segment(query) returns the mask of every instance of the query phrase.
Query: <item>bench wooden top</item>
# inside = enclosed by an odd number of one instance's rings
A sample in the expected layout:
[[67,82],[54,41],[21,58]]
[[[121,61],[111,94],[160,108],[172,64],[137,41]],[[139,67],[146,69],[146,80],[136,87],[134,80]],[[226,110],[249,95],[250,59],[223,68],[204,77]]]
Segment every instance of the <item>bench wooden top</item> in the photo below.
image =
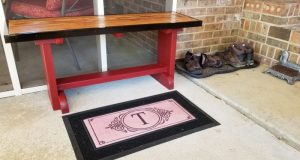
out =
[[202,21],[194,18],[177,13],[172,13],[169,12],[165,13],[154,13],[132,14],[115,15],[95,16],[66,17],[48,18],[33,19],[11,20],[9,21],[8,34],[4,36],[7,43],[12,42],[32,41],[35,40],[48,39],[90,35],[107,34],[127,32],[144,31],[148,30],[171,29],[190,27],[196,27],[202,25]]

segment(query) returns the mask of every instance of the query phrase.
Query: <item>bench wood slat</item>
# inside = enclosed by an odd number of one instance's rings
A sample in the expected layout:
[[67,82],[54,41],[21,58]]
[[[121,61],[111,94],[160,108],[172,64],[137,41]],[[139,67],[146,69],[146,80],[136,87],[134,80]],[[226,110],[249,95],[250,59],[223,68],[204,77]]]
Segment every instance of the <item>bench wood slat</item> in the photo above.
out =
[[196,27],[202,25],[202,21],[194,18],[177,13],[166,12],[162,13],[154,13],[132,14],[115,15],[95,16],[66,17],[46,18],[33,19],[11,20],[9,22],[9,26],[8,35],[5,35],[5,39],[7,43],[14,42],[30,41],[35,40],[58,38],[81,36],[104,34],[108,34],[128,32],[145,31],[149,30],[172,29],[190,27]]

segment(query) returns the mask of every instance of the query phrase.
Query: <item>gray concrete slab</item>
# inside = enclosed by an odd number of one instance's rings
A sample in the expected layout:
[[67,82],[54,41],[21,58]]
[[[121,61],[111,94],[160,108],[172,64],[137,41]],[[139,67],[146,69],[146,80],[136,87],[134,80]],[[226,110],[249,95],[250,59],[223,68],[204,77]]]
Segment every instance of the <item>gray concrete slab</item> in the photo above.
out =
[[[300,153],[293,148],[279,140],[263,128],[259,126],[217,98],[209,94],[204,90],[180,75],[176,74],[175,79],[175,89],[184,95],[202,109],[222,124],[219,126],[202,131],[153,147],[138,152],[121,158],[123,160],[180,160],[184,159],[195,160],[230,160],[235,159],[252,160],[256,159],[271,160],[296,160],[300,159]],[[52,112],[46,91],[42,92],[24,95],[23,96],[0,99],[0,159],[19,160],[51,160],[55,159],[66,160],[74,160],[75,156],[61,117],[61,112]],[[142,77],[75,89],[66,91],[71,108],[72,113],[103,106],[135,99],[169,91],[149,76]]]
[[247,70],[242,70],[228,74],[218,75],[204,79],[188,78],[196,84],[200,86],[212,94],[223,100],[231,106],[269,131],[277,137],[300,151],[300,86],[300,82],[298,82],[294,85],[289,85],[284,81],[263,73],[262,72],[266,70],[266,66],[260,66],[259,68]]

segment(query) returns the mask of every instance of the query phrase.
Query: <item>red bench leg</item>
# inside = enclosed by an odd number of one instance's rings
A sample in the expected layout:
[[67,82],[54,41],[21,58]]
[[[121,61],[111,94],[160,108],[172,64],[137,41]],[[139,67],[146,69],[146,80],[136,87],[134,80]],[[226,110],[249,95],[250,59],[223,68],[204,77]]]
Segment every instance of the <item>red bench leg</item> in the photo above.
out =
[[66,95],[65,95],[64,91],[59,91],[59,96],[60,108],[63,114],[68,113],[69,113],[69,108]]
[[56,79],[54,64],[52,53],[51,45],[52,43],[56,44],[60,44],[64,41],[60,39],[56,39],[52,40],[46,40],[36,41],[36,44],[40,46],[40,49],[42,57],[44,67],[45,77],[47,82],[48,88],[48,92],[49,96],[52,106],[53,110],[62,110],[63,113],[68,113],[69,109],[66,97],[63,91],[58,92],[58,89]]
[[158,64],[162,65],[168,68],[166,72],[164,73],[157,74],[153,75],[152,76],[163,85],[170,90],[174,88],[174,79],[175,59],[176,51],[177,31],[179,30],[169,29],[167,30],[160,30],[158,34],[158,53],[157,58]]

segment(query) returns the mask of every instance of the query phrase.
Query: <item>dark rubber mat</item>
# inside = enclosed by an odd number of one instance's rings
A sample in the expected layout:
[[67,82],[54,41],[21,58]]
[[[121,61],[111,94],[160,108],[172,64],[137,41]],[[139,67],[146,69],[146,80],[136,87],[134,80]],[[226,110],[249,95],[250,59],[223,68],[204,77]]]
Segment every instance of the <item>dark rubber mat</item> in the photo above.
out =
[[176,70],[182,73],[195,78],[204,78],[212,76],[216,74],[221,74],[233,72],[242,69],[249,69],[254,68],[260,65],[258,64],[260,63],[256,62],[255,61],[254,65],[242,67],[240,68],[236,68],[230,65],[223,65],[222,67],[218,68],[206,67],[208,68],[202,69],[202,74],[196,75],[197,74],[192,74],[188,71],[185,68],[184,59],[179,59],[177,60],[176,61]]
[[184,136],[192,133],[218,125],[220,124],[179,93],[176,91],[171,92],[144,98],[126,102],[98,108],[91,110],[64,116],[63,119],[75,152],[77,159],[84,160],[102,160],[115,159],[152,146]]

